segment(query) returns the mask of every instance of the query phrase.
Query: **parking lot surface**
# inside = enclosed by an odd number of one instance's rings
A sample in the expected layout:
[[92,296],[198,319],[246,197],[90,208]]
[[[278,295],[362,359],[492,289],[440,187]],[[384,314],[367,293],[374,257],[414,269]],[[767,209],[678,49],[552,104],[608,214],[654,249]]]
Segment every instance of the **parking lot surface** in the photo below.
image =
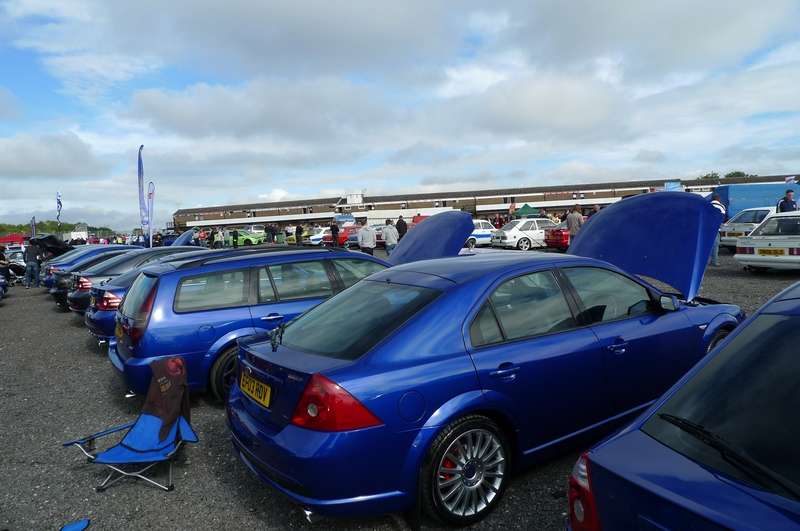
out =
[[[321,520],[312,526],[305,522],[301,508],[290,503],[277,492],[257,481],[232,454],[222,406],[198,396],[192,398],[192,424],[200,437],[199,444],[188,446],[177,461],[174,492],[166,493],[132,481],[122,481],[100,495],[92,490],[105,476],[101,467],[88,464],[76,448],[61,448],[62,442],[134,419],[142,405],[141,397],[124,398],[126,389],[106,358],[101,355],[78,315],[59,311],[44,290],[15,287],[0,304],[0,487],[0,529],[58,529],[61,525],[82,518],[92,518],[92,529],[373,529],[392,530],[409,528],[400,515],[367,520]],[[474,528],[487,529],[563,529],[566,502],[565,481],[579,452],[568,452],[545,464],[521,472],[511,484],[498,510]],[[708,270],[701,296],[741,305],[748,315],[781,289],[800,279],[800,274],[780,273],[749,274],[737,267],[730,256],[721,256],[722,266]],[[435,528],[431,522],[423,521],[423,528]]]

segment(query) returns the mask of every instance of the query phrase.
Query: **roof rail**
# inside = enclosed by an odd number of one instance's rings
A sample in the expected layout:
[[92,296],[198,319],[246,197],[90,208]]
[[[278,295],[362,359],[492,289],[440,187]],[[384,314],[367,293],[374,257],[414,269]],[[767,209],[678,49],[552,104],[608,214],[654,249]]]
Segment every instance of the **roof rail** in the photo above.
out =
[[271,253],[276,252],[294,251],[298,250],[335,251],[332,247],[304,245],[299,246],[282,244],[278,245],[269,245],[254,245],[241,248],[221,250],[218,252],[208,252],[209,256],[203,256],[180,264],[177,269],[185,269],[204,265],[216,260],[245,256]]

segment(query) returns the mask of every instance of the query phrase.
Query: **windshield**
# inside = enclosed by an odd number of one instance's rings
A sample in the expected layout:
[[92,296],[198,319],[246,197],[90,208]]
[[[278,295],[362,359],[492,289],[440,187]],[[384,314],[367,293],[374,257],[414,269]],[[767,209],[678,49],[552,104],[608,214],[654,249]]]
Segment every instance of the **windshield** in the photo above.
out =
[[[756,486],[786,496],[787,492],[780,485],[800,484],[800,454],[797,450],[798,443],[797,412],[800,408],[800,394],[797,390],[797,377],[800,366],[796,338],[800,316],[762,315],[756,319],[725,347],[648,420],[643,430],[656,439],[693,460]],[[721,452],[676,426],[669,418],[682,419],[703,428],[784,481],[777,482],[763,481],[754,483],[754,478],[725,458]]]
[[362,281],[309,311],[287,326],[281,342],[290,348],[333,358],[352,360],[360,357],[434,299],[440,292],[432,289],[382,282]]
[[507,231],[511,230],[519,224],[521,220],[515,220],[509,222],[502,226],[501,230]]
[[796,236],[800,235],[800,216],[788,216],[786,217],[772,217],[754,230],[751,236]]

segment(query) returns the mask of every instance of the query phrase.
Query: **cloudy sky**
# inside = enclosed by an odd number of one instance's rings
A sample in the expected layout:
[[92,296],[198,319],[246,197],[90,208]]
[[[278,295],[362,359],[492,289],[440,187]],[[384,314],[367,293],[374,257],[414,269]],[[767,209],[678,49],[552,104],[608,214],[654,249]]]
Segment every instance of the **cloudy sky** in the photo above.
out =
[[369,194],[687,176],[738,169],[759,174],[800,172],[800,3],[795,0],[674,0],[667,2],[572,0],[451,1],[207,0],[0,0],[0,221],[26,222],[29,217],[54,218],[56,190],[64,196],[64,218],[128,229],[137,224],[136,151],[144,143],[146,177],[156,183],[157,224],[162,226],[176,208],[335,194],[364,189]]

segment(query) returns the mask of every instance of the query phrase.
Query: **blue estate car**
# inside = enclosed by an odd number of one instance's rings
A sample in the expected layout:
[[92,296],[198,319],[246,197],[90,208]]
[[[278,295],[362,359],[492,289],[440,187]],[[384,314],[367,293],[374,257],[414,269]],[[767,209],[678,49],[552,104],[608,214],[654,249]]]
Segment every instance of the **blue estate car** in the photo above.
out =
[[[438,256],[456,256],[473,227],[470,215],[460,212],[447,212],[429,220],[425,228],[399,245],[388,262],[364,254],[329,248],[273,247],[222,255],[215,253],[184,261],[175,261],[145,268],[132,284],[116,314],[116,348],[109,348],[109,356],[114,366],[123,373],[130,389],[145,394],[150,380],[149,364],[158,357],[181,356],[186,361],[189,388],[193,390],[209,390],[221,400],[227,393],[236,365],[237,340],[242,337],[275,328],[371,274],[395,264]],[[441,238],[434,246],[426,242],[433,232]],[[349,319],[358,320],[362,316],[351,314]],[[346,335],[350,331],[344,327],[339,333]]]
[[136,246],[117,244],[89,244],[78,246],[64,254],[50,260],[44,264],[41,273],[45,288],[49,289],[53,287],[54,281],[53,272],[65,270],[72,267],[78,262],[95,255],[104,253],[114,249],[136,249],[140,248]]
[[709,355],[631,426],[581,456],[570,479],[570,517],[573,530],[621,529],[689,529],[696,530],[741,529],[800,529],[800,433],[797,426],[800,397],[798,390],[798,353],[796,334],[800,321],[800,284],[795,284],[774,297]]
[[[581,436],[615,425],[648,407],[744,318],[737,306],[706,302],[695,297],[721,218],[708,203],[693,195],[661,193],[625,200],[593,216],[575,242],[585,255],[491,253],[412,263],[378,272],[311,310],[267,337],[240,340],[238,374],[226,405],[236,454],[256,475],[311,511],[330,514],[355,515],[403,511],[419,503],[429,514],[449,524],[466,525],[481,519],[499,503],[513,467],[531,463]],[[627,230],[630,235],[662,219],[665,206],[670,213],[672,235],[619,244],[619,221],[646,210],[656,216]],[[656,288],[630,272],[641,272],[683,290],[684,300]],[[663,261],[661,245],[671,246],[672,258],[689,262],[677,267]],[[595,246],[595,241],[611,229],[616,247]],[[610,263],[627,262],[629,273]],[[633,263],[633,247],[638,246],[639,264]],[[604,253],[608,262],[590,255]],[[652,259],[661,261],[661,275]]]
[[88,269],[98,266],[123,254],[127,254],[137,248],[132,246],[125,248],[112,248],[103,250],[102,252],[94,253],[76,259],[71,265],[67,266],[63,265],[57,269],[51,269],[52,285],[48,292],[62,309],[68,309],[68,303],[67,298],[72,285],[74,275]]

